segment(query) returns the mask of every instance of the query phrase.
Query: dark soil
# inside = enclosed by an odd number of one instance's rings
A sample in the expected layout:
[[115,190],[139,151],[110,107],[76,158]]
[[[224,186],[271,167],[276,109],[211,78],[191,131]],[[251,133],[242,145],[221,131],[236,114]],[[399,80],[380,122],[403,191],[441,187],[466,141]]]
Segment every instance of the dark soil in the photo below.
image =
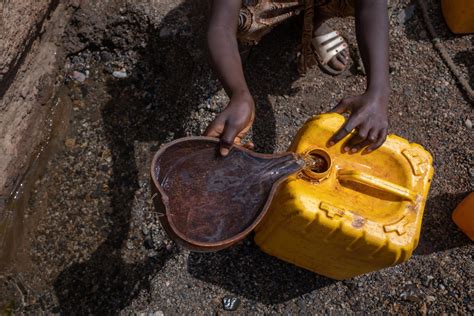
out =
[[[105,10],[102,3],[78,8],[63,44],[70,53],[63,85],[73,105],[73,112],[63,148],[51,157],[43,177],[37,181],[25,212],[27,219],[41,213],[39,222],[28,226],[30,263],[10,270],[0,280],[1,300],[17,313],[108,314],[148,313],[153,315],[190,313],[211,314],[224,313],[223,302],[235,301],[239,314],[283,313],[308,314],[396,313],[473,314],[473,244],[450,220],[451,211],[473,188],[474,167],[472,137],[473,110],[431,42],[415,3],[407,0],[390,0],[391,38],[391,74],[390,131],[423,146],[434,155],[435,175],[425,211],[420,243],[413,257],[407,263],[344,281],[337,282],[296,267],[262,253],[250,238],[235,247],[215,253],[193,253],[180,249],[166,237],[152,208],[149,178],[150,157],[163,143],[188,135],[199,135],[226,103],[227,97],[208,66],[204,42],[206,19],[204,1],[116,1]],[[245,63],[246,76],[257,103],[256,123],[250,136],[259,152],[284,152],[298,129],[309,117],[332,108],[343,96],[361,93],[365,86],[365,78],[356,63],[342,76],[334,78],[316,68],[303,78],[297,76],[294,52],[299,40],[297,23],[291,21],[276,29],[252,50]],[[440,14],[439,1],[429,0],[430,14],[444,44],[472,85],[472,36],[453,36],[447,29]],[[353,19],[333,19],[329,24],[343,33],[350,42],[352,59],[358,61]],[[415,4],[414,15],[404,20],[400,18],[402,10]],[[71,78],[73,71],[86,74],[85,82],[79,82]]]

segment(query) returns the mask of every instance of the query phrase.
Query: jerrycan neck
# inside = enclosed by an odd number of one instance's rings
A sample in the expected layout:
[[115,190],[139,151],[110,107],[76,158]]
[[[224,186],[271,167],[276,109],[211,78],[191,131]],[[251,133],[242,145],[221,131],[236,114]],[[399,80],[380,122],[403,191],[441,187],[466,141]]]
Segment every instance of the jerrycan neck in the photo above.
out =
[[328,178],[333,168],[333,163],[332,159],[330,155],[325,149],[318,147],[310,147],[310,148],[303,153],[304,154],[299,154],[299,158],[302,162],[303,168],[302,173],[311,180],[321,182]]

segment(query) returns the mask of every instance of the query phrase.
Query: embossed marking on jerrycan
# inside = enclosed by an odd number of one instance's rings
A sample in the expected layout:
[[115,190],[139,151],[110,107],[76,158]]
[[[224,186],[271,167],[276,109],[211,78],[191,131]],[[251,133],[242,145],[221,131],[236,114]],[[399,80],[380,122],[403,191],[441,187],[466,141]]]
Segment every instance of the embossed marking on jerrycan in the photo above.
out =
[[407,261],[418,243],[424,207],[433,174],[432,156],[418,144],[411,144],[404,139],[391,134],[381,148],[369,154],[358,153],[352,154],[342,152],[344,140],[328,149],[326,145],[329,139],[344,123],[344,118],[337,114],[324,114],[309,120],[299,132],[290,149],[297,153],[316,155],[326,159],[326,169],[315,172],[304,170],[299,174],[290,176],[279,187],[266,216],[256,229],[255,241],[264,252],[299,266],[334,279],[344,279]]

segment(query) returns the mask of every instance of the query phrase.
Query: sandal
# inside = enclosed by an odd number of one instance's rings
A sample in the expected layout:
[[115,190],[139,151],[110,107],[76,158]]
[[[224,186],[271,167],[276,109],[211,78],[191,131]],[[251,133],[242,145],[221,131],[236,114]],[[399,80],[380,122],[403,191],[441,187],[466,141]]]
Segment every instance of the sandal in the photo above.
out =
[[335,56],[336,56],[349,46],[341,35],[337,31],[333,31],[324,35],[314,37],[312,40],[312,47],[313,51],[317,58],[319,64],[322,69],[326,72],[330,74],[335,76],[340,74],[348,68],[348,63],[344,68],[340,70],[336,70],[328,65],[329,61]]

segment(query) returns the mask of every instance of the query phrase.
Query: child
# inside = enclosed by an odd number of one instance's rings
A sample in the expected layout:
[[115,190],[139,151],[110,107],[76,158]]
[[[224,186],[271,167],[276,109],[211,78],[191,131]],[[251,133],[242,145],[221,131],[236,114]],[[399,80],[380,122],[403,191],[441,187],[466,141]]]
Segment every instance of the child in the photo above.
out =
[[[339,113],[349,112],[350,116],[341,128],[330,140],[329,145],[337,143],[353,130],[357,131],[344,146],[345,151],[356,152],[365,147],[368,152],[380,147],[386,139],[388,126],[387,111],[390,90],[388,56],[388,17],[386,0],[213,0],[208,35],[208,44],[213,66],[230,99],[228,105],[207,128],[205,135],[221,138],[220,152],[223,156],[227,155],[233,143],[239,144],[253,123],[255,105],[245,80],[238,48],[238,40],[246,44],[255,44],[276,25],[292,16],[304,13],[303,22],[302,42],[298,62],[298,70],[304,74],[308,68],[317,63],[327,72],[336,75],[344,71],[348,64],[347,44],[339,34],[330,30],[323,21],[333,16],[355,15],[355,23],[358,46],[367,75],[367,88],[362,95],[343,98],[332,111]],[[252,149],[253,143],[243,145]]]

